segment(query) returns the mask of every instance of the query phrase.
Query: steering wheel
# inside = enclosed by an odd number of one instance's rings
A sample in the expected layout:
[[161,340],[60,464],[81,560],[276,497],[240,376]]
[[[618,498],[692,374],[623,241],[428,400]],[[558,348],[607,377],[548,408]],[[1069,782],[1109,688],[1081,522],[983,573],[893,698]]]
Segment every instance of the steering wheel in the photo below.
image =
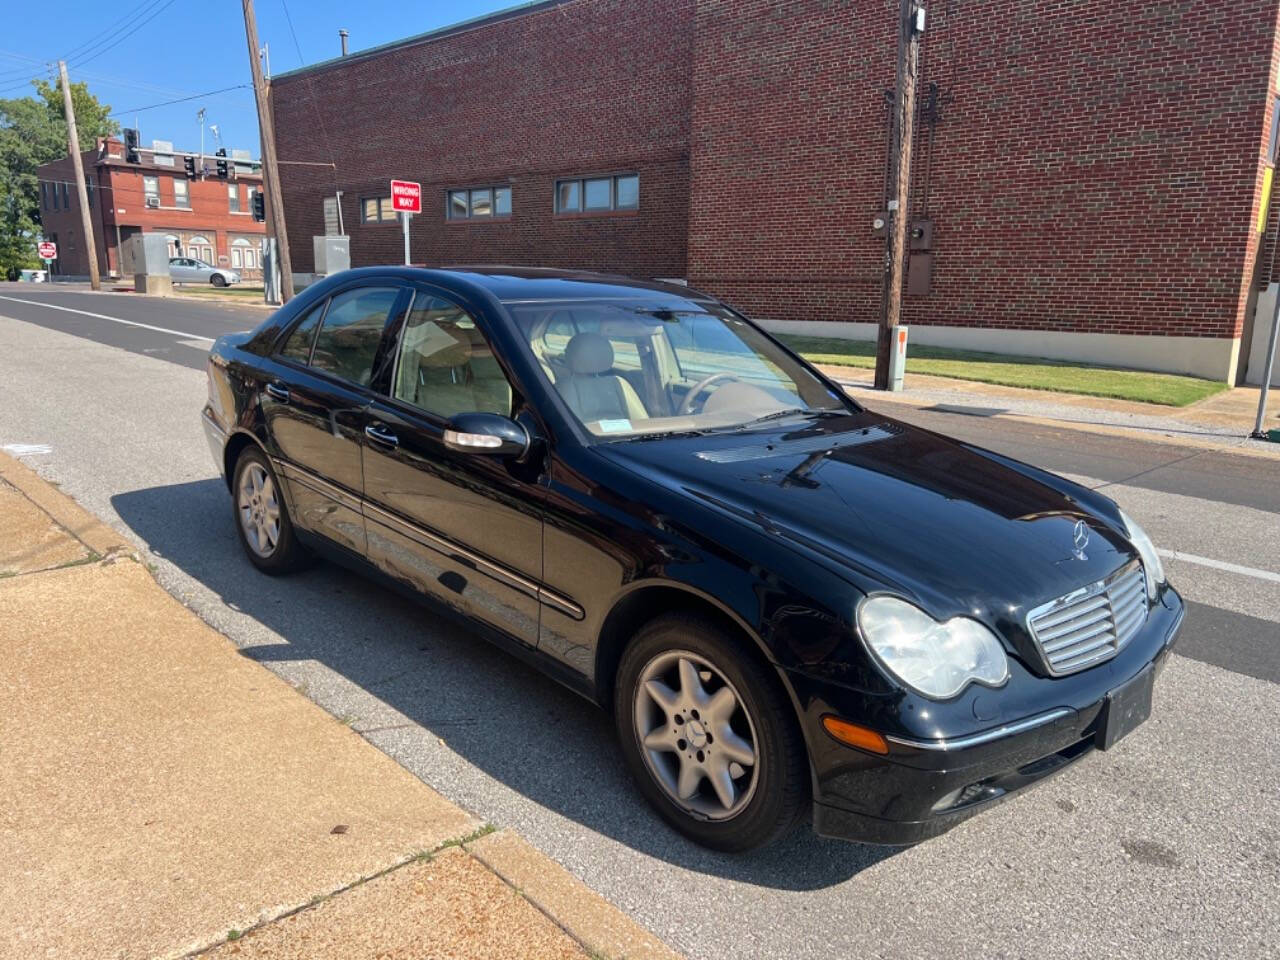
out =
[[676,415],[688,415],[692,413],[695,399],[709,386],[724,379],[737,379],[734,374],[726,371],[720,371],[703,378],[691,387],[678,409]]

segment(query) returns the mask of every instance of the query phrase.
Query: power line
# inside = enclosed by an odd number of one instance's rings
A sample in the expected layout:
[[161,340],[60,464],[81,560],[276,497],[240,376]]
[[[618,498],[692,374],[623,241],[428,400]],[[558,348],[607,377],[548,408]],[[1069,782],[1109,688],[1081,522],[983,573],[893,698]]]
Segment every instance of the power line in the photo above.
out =
[[113,112],[109,117],[126,117],[138,113],[161,107],[225,93],[239,89],[248,89],[252,85],[242,83],[212,91],[205,92],[135,108]]
[[[312,108],[317,120],[327,151],[330,155],[331,178],[335,187],[337,183],[333,149],[322,114],[319,108],[314,87],[314,77],[307,75],[307,82]],[[303,56],[286,0],[280,0],[282,5],[297,54],[301,66],[305,66]]]
[[[70,60],[82,54],[88,49],[99,43],[106,38],[107,33],[100,31],[91,36],[85,41],[65,53],[62,59]],[[111,28],[108,33],[119,29],[119,25],[132,19],[143,8],[158,0],[142,0],[138,4],[120,17],[115,28]]]
[[159,6],[151,9],[127,30],[105,45],[91,52],[84,51],[90,55],[81,54],[81,58],[75,66],[78,68],[96,59],[131,36],[170,6],[176,0],[163,0]]

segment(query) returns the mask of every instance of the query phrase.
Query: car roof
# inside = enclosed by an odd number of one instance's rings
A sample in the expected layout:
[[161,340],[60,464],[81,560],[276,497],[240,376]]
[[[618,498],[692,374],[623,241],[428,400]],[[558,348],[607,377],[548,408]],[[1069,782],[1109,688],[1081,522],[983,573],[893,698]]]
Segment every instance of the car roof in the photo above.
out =
[[675,298],[685,301],[716,302],[714,298],[678,283],[627,278],[623,276],[578,270],[496,265],[466,265],[441,268],[404,267],[364,267],[345,272],[345,276],[398,276],[408,279],[441,282],[447,286],[470,286],[482,288],[503,303],[645,297],[658,299]]

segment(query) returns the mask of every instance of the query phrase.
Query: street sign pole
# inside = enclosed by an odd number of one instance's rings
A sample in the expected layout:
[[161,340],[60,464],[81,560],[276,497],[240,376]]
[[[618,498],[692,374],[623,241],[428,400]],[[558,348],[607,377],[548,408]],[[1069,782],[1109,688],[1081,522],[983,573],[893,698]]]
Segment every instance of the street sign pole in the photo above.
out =
[[1266,361],[1264,367],[1256,422],[1251,437],[1255,439],[1270,439],[1269,434],[1265,429],[1265,417],[1270,387],[1273,378],[1278,336],[1280,332],[1280,290],[1277,291],[1276,309],[1273,314]]
[[397,180],[390,181],[390,197],[392,204],[392,209],[400,214],[404,238],[404,262],[407,267],[411,263],[410,248],[410,222],[412,214],[421,213],[421,184],[416,182]]

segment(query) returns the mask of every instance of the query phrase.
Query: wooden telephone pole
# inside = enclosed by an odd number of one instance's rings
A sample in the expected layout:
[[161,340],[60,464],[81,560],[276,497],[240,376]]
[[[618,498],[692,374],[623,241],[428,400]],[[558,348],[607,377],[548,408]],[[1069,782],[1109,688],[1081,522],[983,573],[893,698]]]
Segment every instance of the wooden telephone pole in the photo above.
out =
[[909,205],[912,149],[914,134],[919,43],[924,27],[924,9],[919,0],[901,0],[900,8],[895,89],[891,181],[894,185],[895,208],[890,213],[889,255],[887,264],[885,306],[878,332],[874,388],[881,390],[889,389],[889,367],[896,329],[900,322],[906,263],[906,249],[910,215]]
[[73,103],[65,61],[59,60],[60,80],[63,94],[64,110],[68,133],[68,148],[72,160],[81,217],[81,224],[92,290],[99,290],[101,285],[96,245],[89,206]]
[[262,72],[253,0],[242,0],[251,71],[259,121],[266,207],[267,229],[275,238],[281,275],[281,297],[285,303],[294,296],[291,259],[282,199],[268,88]]

